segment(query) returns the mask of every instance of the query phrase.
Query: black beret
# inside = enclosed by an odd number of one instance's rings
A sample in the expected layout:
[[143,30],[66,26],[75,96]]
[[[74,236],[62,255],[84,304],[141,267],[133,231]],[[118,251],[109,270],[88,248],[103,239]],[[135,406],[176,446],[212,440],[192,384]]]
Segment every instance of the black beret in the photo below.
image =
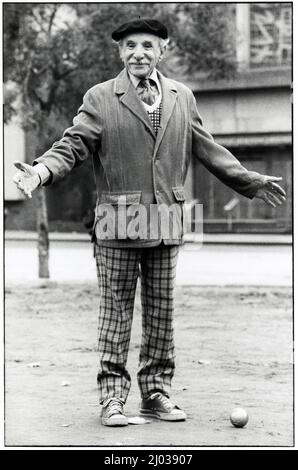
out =
[[123,24],[116,29],[112,33],[112,38],[116,41],[120,40],[127,35],[133,33],[141,32],[145,32],[150,33],[159,37],[163,39],[168,39],[168,32],[166,27],[159,21],[154,19],[144,18],[145,19],[140,19],[128,22]]

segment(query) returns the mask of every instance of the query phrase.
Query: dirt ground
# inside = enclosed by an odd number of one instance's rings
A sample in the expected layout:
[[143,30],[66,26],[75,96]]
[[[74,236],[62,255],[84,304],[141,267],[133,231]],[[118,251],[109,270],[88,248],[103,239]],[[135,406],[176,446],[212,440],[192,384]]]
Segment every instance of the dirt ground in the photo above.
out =
[[[152,422],[142,425],[130,425],[124,428],[107,428],[100,424],[96,385],[97,359],[96,345],[97,333],[98,292],[96,284],[59,284],[48,282],[23,286],[7,285],[5,301],[5,415],[6,419],[5,440],[7,446],[191,446],[195,447],[208,446],[293,446],[293,407],[292,300],[290,287],[260,287],[177,287],[175,322],[177,365],[171,398],[188,413],[188,421],[180,423]],[[141,318],[139,295],[136,303],[128,366],[133,378],[132,388],[126,407],[128,416],[137,416],[139,398],[136,377],[140,338]],[[248,411],[249,419],[247,426],[241,429],[234,428],[229,421],[230,410],[240,405]]]

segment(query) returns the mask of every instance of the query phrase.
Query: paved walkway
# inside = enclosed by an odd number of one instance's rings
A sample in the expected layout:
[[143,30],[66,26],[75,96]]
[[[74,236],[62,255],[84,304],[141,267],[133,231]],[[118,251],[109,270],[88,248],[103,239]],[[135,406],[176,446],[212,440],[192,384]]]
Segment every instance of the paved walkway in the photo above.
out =
[[[209,236],[209,242],[205,240],[203,245],[195,243],[186,243],[181,249],[179,257],[177,272],[177,285],[216,285],[220,286],[227,285],[287,286],[292,284],[292,250],[289,236],[276,236],[274,244],[274,238],[262,235],[255,237],[242,237],[241,243],[238,236],[227,244],[227,239],[214,236]],[[59,234],[57,237],[51,235],[50,264],[50,273],[52,281],[85,281],[96,282],[96,270],[92,252],[92,247],[86,234]],[[19,234],[13,237],[11,233],[6,236],[5,249],[5,275],[6,283],[24,283],[38,281],[38,260],[36,242],[32,236],[23,236]]]
[[[293,442],[293,343],[291,291],[286,287],[177,287],[175,298],[175,319],[176,369],[171,394],[173,401],[184,409],[189,418],[184,422],[174,423],[153,421],[142,426],[131,425],[124,428],[107,428],[100,424],[96,378],[98,367],[97,333],[98,323],[98,289],[94,283],[50,283],[40,288],[24,285],[9,286],[6,293],[5,338],[6,379],[5,384],[5,436],[7,445],[103,446],[116,448],[126,446],[224,446],[291,446]],[[125,410],[129,417],[137,417],[140,401],[137,379],[142,323],[140,292],[136,298],[127,368],[132,378],[132,385]],[[240,406],[248,410],[249,422],[244,429],[234,428],[228,419],[232,409]]]
[[[242,244],[265,245],[292,245],[292,236],[288,234],[259,234],[219,233],[215,233],[213,234],[204,234],[203,239],[205,244]],[[89,235],[85,232],[50,232],[49,237],[51,241],[71,241],[75,242],[84,241],[89,241],[90,239]],[[5,240],[30,240],[37,241],[37,235],[36,231],[8,230],[5,233]],[[201,235],[194,233],[185,235],[185,242],[196,243],[201,242]]]

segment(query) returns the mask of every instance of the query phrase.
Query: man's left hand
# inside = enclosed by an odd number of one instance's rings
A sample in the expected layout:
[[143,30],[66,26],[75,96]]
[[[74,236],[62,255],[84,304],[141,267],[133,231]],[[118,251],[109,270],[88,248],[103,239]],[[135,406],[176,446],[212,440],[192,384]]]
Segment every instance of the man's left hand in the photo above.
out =
[[258,189],[257,194],[256,192],[255,197],[262,199],[269,205],[276,208],[276,205],[281,205],[286,199],[286,193],[277,182],[282,180],[282,177],[277,177],[264,175],[264,182],[262,187]]

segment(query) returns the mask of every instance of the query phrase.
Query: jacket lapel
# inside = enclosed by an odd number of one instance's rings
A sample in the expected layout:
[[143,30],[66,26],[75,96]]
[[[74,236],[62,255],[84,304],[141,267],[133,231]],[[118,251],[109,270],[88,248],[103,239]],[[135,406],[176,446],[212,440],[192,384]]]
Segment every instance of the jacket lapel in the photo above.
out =
[[159,72],[158,73],[159,79],[161,84],[162,92],[162,109],[160,127],[156,139],[154,154],[154,158],[155,157],[163,137],[167,126],[171,116],[176,102],[177,96],[177,89],[173,82],[165,77]]
[[177,89],[173,82],[165,77],[158,71],[158,74],[162,90],[162,112],[160,128],[156,137],[153,127],[149,117],[136,92],[128,76],[126,69],[123,69],[115,79],[114,90],[116,94],[120,96],[120,101],[137,117],[141,120],[156,141],[153,159],[155,157],[163,137],[174,108],[177,97]]
[[150,132],[154,138],[156,138],[152,124],[148,115],[137,94],[137,93],[132,84],[125,69],[120,72],[120,73],[116,78],[114,88],[115,93],[120,96],[120,101],[138,118],[143,122],[146,127]]

